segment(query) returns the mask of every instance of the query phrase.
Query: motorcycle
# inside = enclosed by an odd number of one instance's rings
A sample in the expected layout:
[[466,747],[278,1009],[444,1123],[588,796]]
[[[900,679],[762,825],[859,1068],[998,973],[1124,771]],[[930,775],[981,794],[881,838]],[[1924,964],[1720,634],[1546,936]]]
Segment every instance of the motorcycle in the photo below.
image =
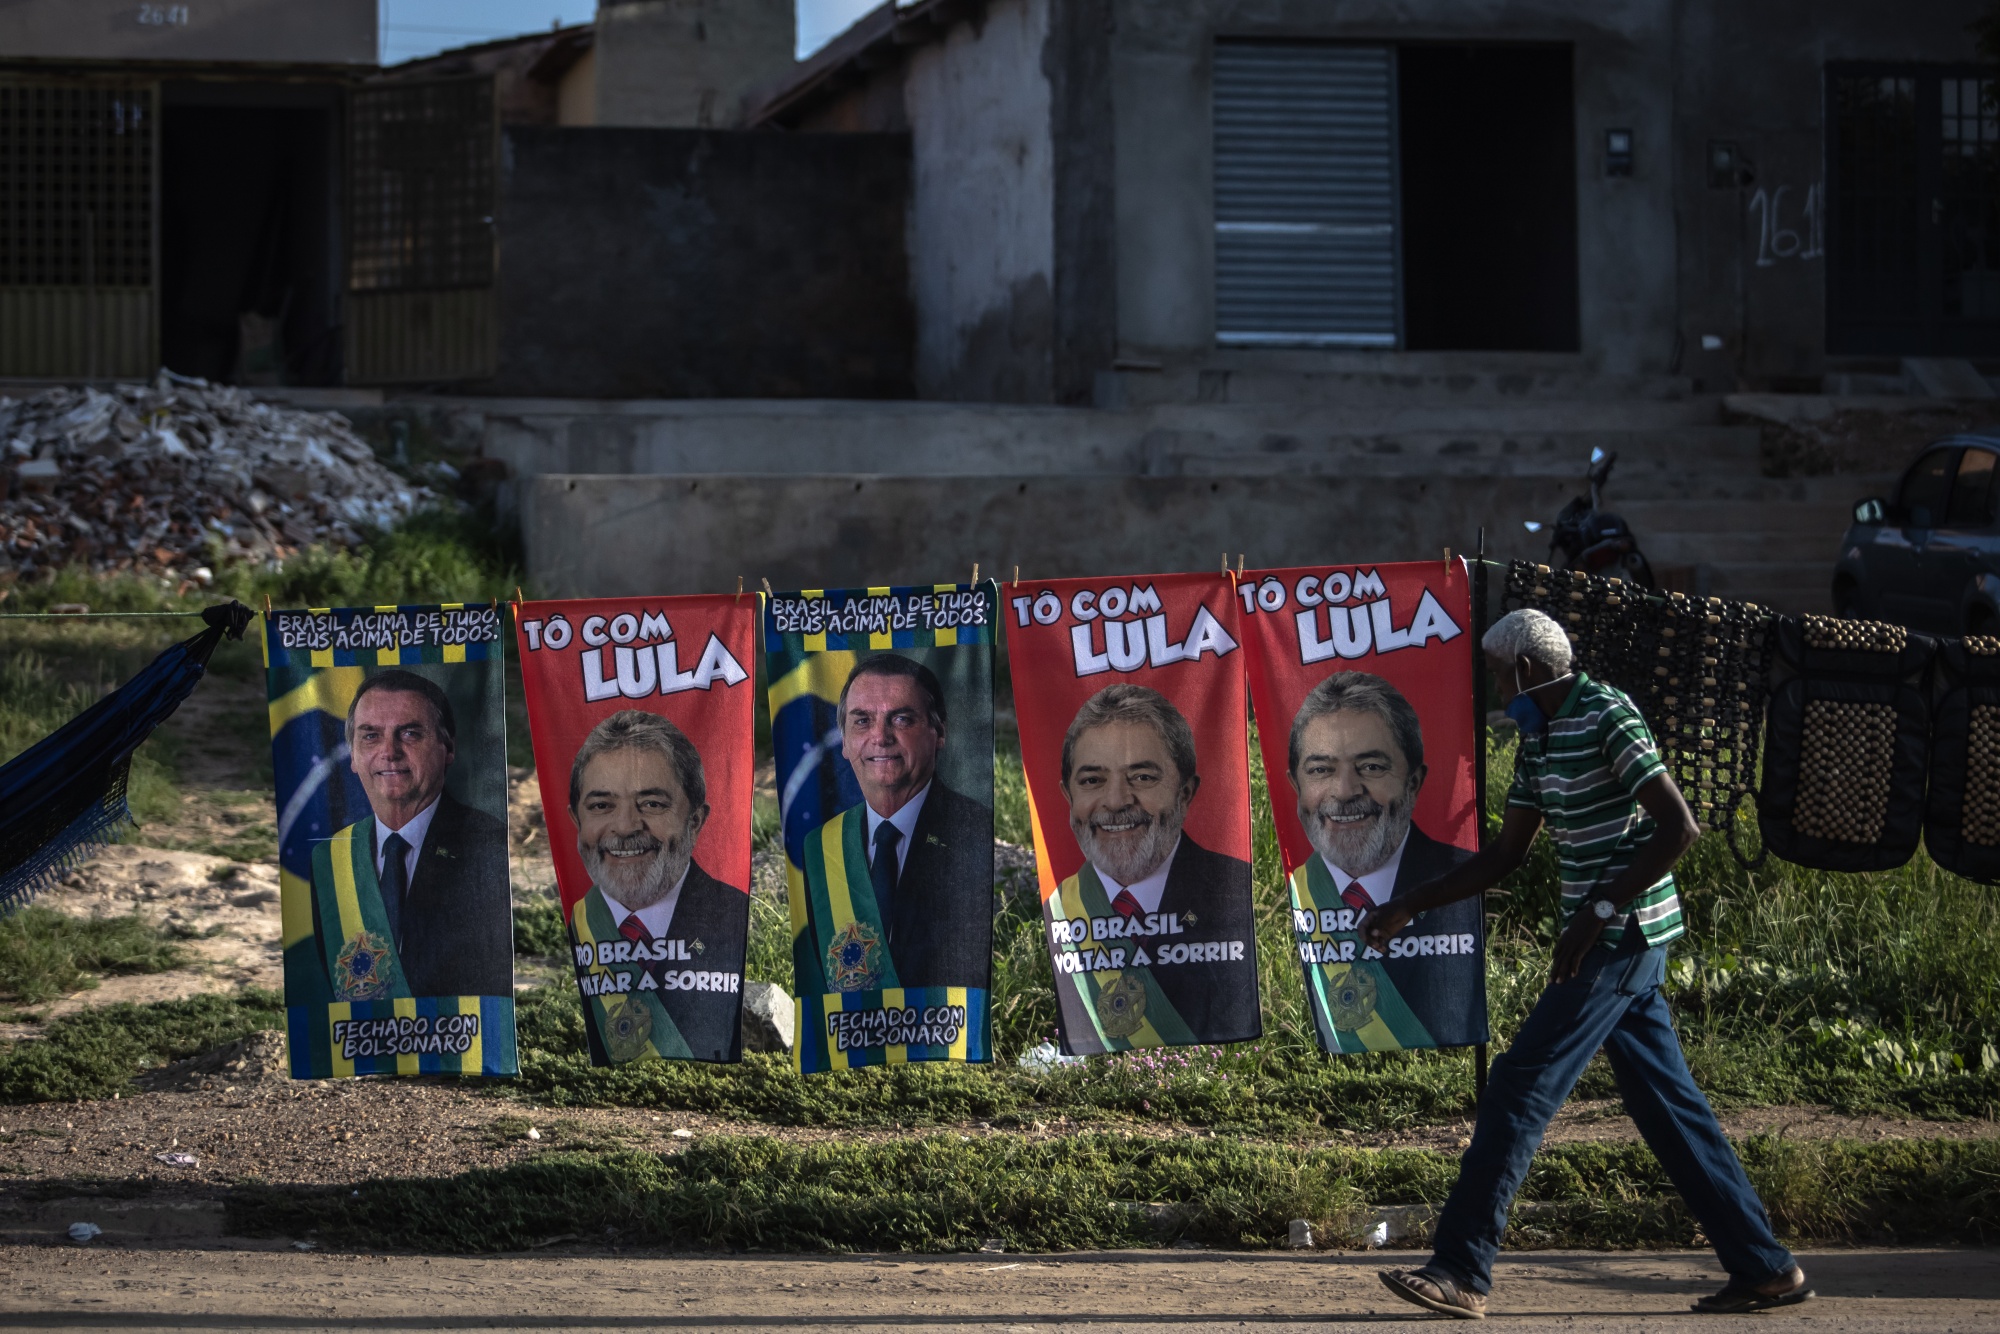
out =
[[1589,495],[1573,497],[1560,512],[1552,526],[1531,520],[1523,523],[1529,533],[1538,533],[1550,527],[1550,561],[1561,569],[1623,579],[1649,590],[1657,590],[1657,580],[1631,529],[1623,518],[1602,509],[1602,493],[1616,460],[1616,453],[1593,447],[1586,477]]

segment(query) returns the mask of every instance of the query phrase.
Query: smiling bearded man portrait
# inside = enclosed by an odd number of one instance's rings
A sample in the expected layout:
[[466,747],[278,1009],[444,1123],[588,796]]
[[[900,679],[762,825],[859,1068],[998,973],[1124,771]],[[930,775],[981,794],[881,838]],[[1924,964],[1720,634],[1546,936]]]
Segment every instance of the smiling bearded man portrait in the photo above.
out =
[[[1428,773],[1420,718],[1406,697],[1386,679],[1367,672],[1345,671],[1323,680],[1310,691],[1295,715],[1288,746],[1288,772],[1298,798],[1297,815],[1316,854],[1304,869],[1314,902],[1323,908],[1345,905],[1356,918],[1404,890],[1438,877],[1472,857],[1472,852],[1433,839],[1413,823],[1414,810]],[[1420,1026],[1397,1034],[1404,1045],[1432,1045],[1463,1028],[1477,978],[1475,969],[1440,969],[1430,955],[1378,959],[1381,973]],[[1478,901],[1468,900],[1427,913],[1413,934],[1479,935]]]
[[695,859],[695,847],[710,814],[702,757],[688,736],[671,720],[639,710],[621,710],[595,725],[573,759],[568,802],[577,826],[577,849],[593,885],[570,913],[574,941],[611,944],[614,958],[596,965],[614,984],[605,997],[590,996],[593,1022],[586,1026],[596,1054],[619,1062],[650,1054],[718,1061],[734,1060],[740,1047],[740,975],[747,931],[747,895],[708,874]]
[[[1193,732],[1185,716],[1160,691],[1123,681],[1097,692],[1078,710],[1063,739],[1061,774],[1071,830],[1088,865],[1061,885],[1062,903],[1089,903],[1100,889],[1112,915],[1142,924],[1150,918],[1175,928],[1170,933],[1147,937],[1156,946],[1224,945],[1219,958],[1146,967],[1173,1015],[1197,1041],[1232,1041],[1258,1032],[1250,863],[1205,848],[1185,833],[1185,823],[1201,785]],[[1082,894],[1085,875],[1097,882]],[[1157,1030],[1164,1016],[1148,1013]]]

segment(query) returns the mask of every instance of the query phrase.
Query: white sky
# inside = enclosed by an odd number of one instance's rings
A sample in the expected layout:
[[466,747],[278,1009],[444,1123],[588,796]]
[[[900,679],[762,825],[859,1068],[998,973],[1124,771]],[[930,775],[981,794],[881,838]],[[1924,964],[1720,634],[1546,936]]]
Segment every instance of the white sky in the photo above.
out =
[[[379,0],[383,64],[393,64],[450,48],[549,28],[553,21],[568,26],[592,20],[596,0]],[[798,19],[798,54],[803,58],[879,4],[881,0],[796,0]]]

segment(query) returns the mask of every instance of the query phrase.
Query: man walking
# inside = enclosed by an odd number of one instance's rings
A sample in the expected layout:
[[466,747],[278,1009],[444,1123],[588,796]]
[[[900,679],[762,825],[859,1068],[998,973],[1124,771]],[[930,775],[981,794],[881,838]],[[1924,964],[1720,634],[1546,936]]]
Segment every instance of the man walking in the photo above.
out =
[[1558,624],[1540,612],[1519,609],[1491,626],[1481,645],[1521,739],[1504,825],[1496,842],[1453,870],[1370,910],[1358,930],[1379,951],[1418,914],[1478,894],[1521,865],[1544,824],[1558,850],[1564,929],[1556,947],[1550,983],[1506,1052],[1496,1060],[1457,1181],[1438,1221],[1431,1262],[1416,1270],[1382,1272],[1383,1282],[1400,1297],[1429,1310],[1460,1318],[1482,1318],[1510,1205],[1549,1122],[1596,1051],[1605,1050],[1628,1113],[1689,1206],[1730,1276],[1723,1290],[1694,1304],[1697,1311],[1735,1314],[1794,1304],[1813,1296],[1803,1272],[1772,1233],[1767,1216],[1711,1109],[1687,1070],[1662,994],[1668,944],[1685,929],[1671,869],[1700,833],[1638,710],[1622,692],[1570,669],[1571,645]]

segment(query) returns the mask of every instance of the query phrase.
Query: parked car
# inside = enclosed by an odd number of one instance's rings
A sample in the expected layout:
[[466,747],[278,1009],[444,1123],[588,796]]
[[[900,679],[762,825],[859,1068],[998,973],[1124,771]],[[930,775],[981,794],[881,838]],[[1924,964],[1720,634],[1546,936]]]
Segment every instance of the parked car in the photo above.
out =
[[2000,634],[2000,522],[1996,522],[1996,474],[2000,467],[2000,437],[1963,435],[1933,443],[1905,470],[1893,497],[1859,500],[1842,543],[1833,581],[1833,603],[1839,615],[1899,623],[1915,629],[1944,634]]

